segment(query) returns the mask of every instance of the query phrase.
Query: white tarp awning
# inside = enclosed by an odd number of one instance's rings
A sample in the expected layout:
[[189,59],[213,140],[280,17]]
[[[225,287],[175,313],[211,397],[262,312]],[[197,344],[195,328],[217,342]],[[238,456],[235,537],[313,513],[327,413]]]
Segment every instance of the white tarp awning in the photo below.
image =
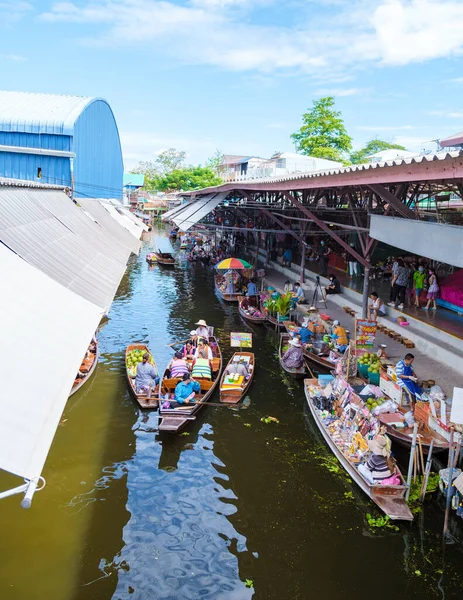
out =
[[[62,285],[105,310],[109,308],[126,267],[127,260],[132,250],[123,245],[96,222],[61,191],[26,188],[0,187],[0,240],[30,264],[36,267]],[[134,238],[110,217],[116,227],[135,242]]]
[[99,224],[102,229],[121,244],[128,248],[130,253],[131,252],[138,254],[140,246],[139,240],[134,238],[134,236],[112,216],[110,212],[106,210],[100,200],[92,198],[79,198],[78,202],[91,216]]
[[220,192],[222,193],[212,194],[202,199],[186,213],[186,211],[174,218],[174,221],[181,230],[185,232],[187,231],[216,208],[225,198],[230,192]]
[[138,217],[127,208],[123,207],[121,210],[124,215],[131,220],[139,227],[140,227],[144,230],[142,231],[148,232],[148,227],[142,220],[142,219]]
[[136,239],[136,240],[140,240],[143,228],[138,225],[125,215],[120,213],[115,206],[109,203],[101,202],[102,205],[120,225],[129,231]]
[[370,237],[419,256],[423,256],[444,263],[463,268],[463,228],[459,226],[395,217],[371,215],[370,228]]
[[172,220],[173,217],[178,214],[189,206],[197,201],[198,200],[194,199],[186,203],[183,203],[169,210],[162,215],[162,219],[163,221],[168,220]]
[[102,309],[59,284],[0,243],[0,279],[2,283],[2,292],[0,296],[0,328],[2,341],[0,349],[0,469],[28,479],[33,479],[40,476],[64,407],[87,346],[102,317]]

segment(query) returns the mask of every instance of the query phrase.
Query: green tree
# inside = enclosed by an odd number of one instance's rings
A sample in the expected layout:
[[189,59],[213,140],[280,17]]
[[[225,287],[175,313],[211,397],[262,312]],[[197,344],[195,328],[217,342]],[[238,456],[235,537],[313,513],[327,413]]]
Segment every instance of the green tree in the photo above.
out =
[[351,150],[352,144],[352,139],[347,133],[342,116],[341,112],[335,110],[335,100],[333,96],[327,96],[314,101],[312,109],[302,115],[303,124],[298,132],[292,134],[291,137],[296,145],[297,150],[303,154],[321,158],[345,162],[345,154]]
[[392,149],[406,150],[406,148],[399,144],[390,143],[379,139],[372,139],[367,143],[365,147],[360,150],[350,153],[350,159],[353,164],[360,164],[366,162],[368,156],[385,150]]
[[160,175],[165,175],[175,170],[180,169],[184,166],[186,156],[186,152],[177,150],[174,148],[169,148],[159,153],[155,163],[157,167],[157,170]]
[[220,185],[222,181],[211,168],[198,166],[191,166],[181,169],[176,169],[157,179],[155,188],[159,191],[169,192],[176,191],[185,191],[199,189],[212,186]]
[[204,165],[206,168],[210,168],[211,169],[215,172],[217,173],[218,167],[218,166],[224,162],[224,156],[223,152],[218,149],[217,149],[213,155],[207,159]]

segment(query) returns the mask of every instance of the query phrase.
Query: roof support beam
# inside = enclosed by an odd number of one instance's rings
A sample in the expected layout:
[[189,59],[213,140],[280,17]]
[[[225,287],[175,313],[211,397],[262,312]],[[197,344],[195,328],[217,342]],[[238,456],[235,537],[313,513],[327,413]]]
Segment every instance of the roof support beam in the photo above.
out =
[[370,268],[370,263],[363,257],[360,254],[333,231],[321,220],[298,201],[295,196],[286,191],[282,191],[282,195],[294,205],[321,229],[331,237],[359,262],[368,269]]
[[259,210],[269,218],[281,226],[284,231],[291,235],[298,241],[303,245],[306,246],[307,244],[306,243],[299,235],[286,225],[279,219],[273,214],[266,209],[262,208]]
[[413,211],[403,203],[383,186],[379,184],[370,184],[368,187],[385,201],[390,204],[404,217],[411,219],[416,219],[416,215],[414,211]]

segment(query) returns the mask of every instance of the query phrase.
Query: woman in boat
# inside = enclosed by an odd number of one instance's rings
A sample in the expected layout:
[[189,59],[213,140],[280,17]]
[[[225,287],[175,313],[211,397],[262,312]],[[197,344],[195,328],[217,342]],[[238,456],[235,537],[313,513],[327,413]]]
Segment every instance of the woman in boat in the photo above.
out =
[[249,371],[245,362],[246,361],[240,360],[239,356],[235,356],[231,364],[227,365],[225,369],[225,374],[229,375],[236,374],[241,375],[248,379],[249,375]]
[[191,359],[194,358],[194,354],[196,349],[194,344],[192,340],[188,340],[183,348],[182,352],[182,356],[184,359],[189,358]]
[[196,357],[193,363],[192,372],[192,377],[195,378],[196,377],[211,380],[212,378],[212,359],[210,359],[208,351],[212,353],[211,349],[208,346],[202,345],[197,349]]
[[291,339],[289,343],[291,347],[286,351],[282,358],[282,361],[286,368],[291,369],[297,369],[301,368],[304,364],[304,357],[302,345],[298,339]]
[[311,339],[313,336],[313,334],[308,327],[308,320],[305,319],[302,324],[298,335],[302,344],[305,345],[310,344]]
[[202,355],[209,360],[213,360],[213,353],[211,348],[206,340],[202,339],[200,339],[198,345],[198,346],[195,350],[194,354],[194,358],[198,358],[199,356],[200,350]]
[[198,337],[199,338],[203,338],[206,340],[210,339],[209,338],[209,329],[205,320],[201,319],[195,324],[198,325],[198,326],[195,332]]
[[170,371],[170,378],[182,378],[184,374],[189,373],[189,368],[186,361],[183,356],[183,354],[181,351],[177,351],[171,364]]
[[391,478],[395,469],[390,458],[390,444],[388,444],[388,439],[383,435],[378,435],[377,437],[369,441],[368,443],[371,454],[366,462],[358,467],[359,472],[371,483],[380,483],[385,480]]
[[146,393],[150,398],[151,394],[152,388],[158,384],[160,379],[159,378],[155,368],[153,366],[149,361],[150,356],[146,351],[143,356],[143,360],[137,366],[135,382],[135,391],[137,394]]
[[348,345],[347,333],[345,328],[341,326],[339,320],[334,320],[333,325],[331,331],[330,337],[334,342],[337,350],[341,352],[345,351]]

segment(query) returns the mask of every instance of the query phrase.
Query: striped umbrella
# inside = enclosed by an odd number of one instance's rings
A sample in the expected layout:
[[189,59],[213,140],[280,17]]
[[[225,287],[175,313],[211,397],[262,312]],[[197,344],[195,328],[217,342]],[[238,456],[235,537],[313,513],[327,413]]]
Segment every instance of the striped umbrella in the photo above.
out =
[[226,258],[216,265],[216,269],[251,269],[253,266],[246,261],[242,259],[232,258]]

